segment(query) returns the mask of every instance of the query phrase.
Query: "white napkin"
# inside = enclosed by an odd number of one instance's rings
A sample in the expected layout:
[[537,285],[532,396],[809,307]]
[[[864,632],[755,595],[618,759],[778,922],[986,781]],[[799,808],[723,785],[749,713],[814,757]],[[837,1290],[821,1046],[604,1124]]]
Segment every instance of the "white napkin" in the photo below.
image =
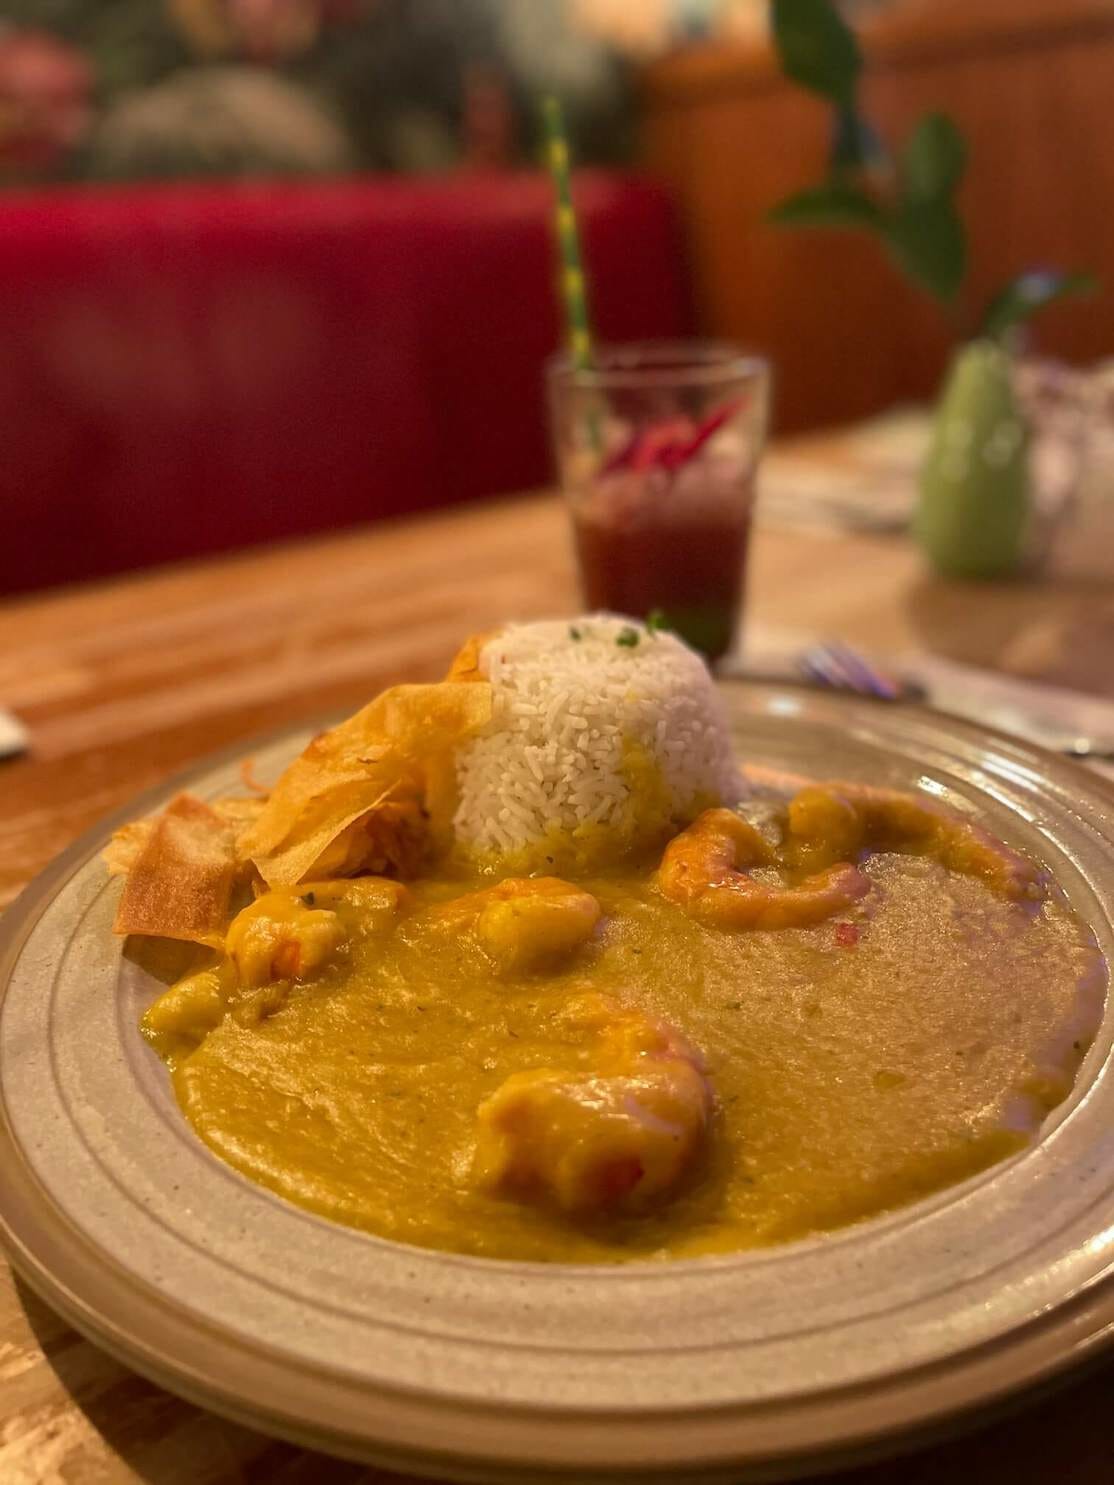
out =
[[22,723],[10,712],[0,710],[0,758],[13,757],[23,753],[28,748],[28,734]]

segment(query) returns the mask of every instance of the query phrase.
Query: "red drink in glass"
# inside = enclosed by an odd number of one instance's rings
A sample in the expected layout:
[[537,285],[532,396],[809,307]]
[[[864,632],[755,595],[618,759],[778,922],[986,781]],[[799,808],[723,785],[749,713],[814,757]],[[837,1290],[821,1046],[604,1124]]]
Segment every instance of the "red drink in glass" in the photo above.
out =
[[587,606],[644,618],[657,611],[665,624],[712,661],[732,647],[743,602],[746,556],[756,468],[765,433],[768,378],[764,364],[720,346],[641,346],[601,353],[592,370],[577,370],[559,360],[550,371],[555,437],[564,487],[569,498],[584,598]]

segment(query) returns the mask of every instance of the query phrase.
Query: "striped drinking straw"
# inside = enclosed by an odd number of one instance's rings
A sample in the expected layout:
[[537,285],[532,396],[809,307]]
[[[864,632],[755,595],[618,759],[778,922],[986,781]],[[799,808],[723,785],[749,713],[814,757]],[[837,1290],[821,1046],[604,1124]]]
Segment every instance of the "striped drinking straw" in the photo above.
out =
[[569,349],[575,368],[583,369],[592,365],[592,349],[584,277],[581,265],[578,225],[571,197],[569,151],[560,102],[555,96],[547,96],[543,102],[547,161],[556,197],[556,232],[560,258],[562,293],[565,307]]

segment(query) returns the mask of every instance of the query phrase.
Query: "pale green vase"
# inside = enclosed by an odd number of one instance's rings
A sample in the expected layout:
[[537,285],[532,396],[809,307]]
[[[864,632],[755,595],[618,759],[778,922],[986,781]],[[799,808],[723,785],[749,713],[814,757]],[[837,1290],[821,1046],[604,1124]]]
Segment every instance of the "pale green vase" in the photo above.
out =
[[990,578],[1012,575],[1023,567],[1030,503],[1028,428],[1015,400],[1008,356],[995,342],[979,341],[960,348],[952,362],[935,415],[931,443],[921,472],[919,505],[913,531],[934,567],[945,577]]

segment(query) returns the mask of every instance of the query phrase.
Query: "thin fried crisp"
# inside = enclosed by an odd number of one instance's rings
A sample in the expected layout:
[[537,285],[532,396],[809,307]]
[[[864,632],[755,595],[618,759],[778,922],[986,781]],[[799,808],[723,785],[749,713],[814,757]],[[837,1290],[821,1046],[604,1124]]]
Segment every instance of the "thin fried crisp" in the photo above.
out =
[[266,795],[257,794],[252,796],[242,796],[219,799],[213,802],[212,809],[222,819],[232,826],[237,835],[256,822],[264,809],[266,802]]
[[125,875],[132,869],[138,857],[149,841],[157,823],[152,819],[142,819],[130,822],[114,832],[109,843],[102,852],[102,858],[111,876]]
[[[102,858],[111,876],[128,875],[140,854],[149,842],[157,824],[156,818],[145,818],[130,822],[114,832],[109,843],[102,852]],[[265,804],[265,799],[257,795],[215,800],[211,806],[212,812],[231,825],[236,834],[245,829],[257,819]]]
[[501,631],[494,629],[473,634],[466,639],[454,658],[446,677],[447,682],[483,682],[485,678],[480,668],[480,656],[484,646]]
[[443,683],[432,685],[402,685],[387,691],[345,722],[314,739],[277,782],[258,819],[239,838],[239,848],[271,886],[295,884],[309,875],[338,875],[362,870],[405,875],[414,868],[429,833],[424,801],[429,778],[455,743],[491,719],[491,689],[487,684],[463,685]]
[[[236,854],[234,827],[210,806],[187,794],[177,796],[155,822],[144,822],[146,837],[126,869],[127,877],[113,926],[116,933],[149,935],[219,946],[229,918],[232,893],[243,867]],[[136,829],[128,836],[126,827],[124,846],[115,852],[118,863],[141,837]]]

